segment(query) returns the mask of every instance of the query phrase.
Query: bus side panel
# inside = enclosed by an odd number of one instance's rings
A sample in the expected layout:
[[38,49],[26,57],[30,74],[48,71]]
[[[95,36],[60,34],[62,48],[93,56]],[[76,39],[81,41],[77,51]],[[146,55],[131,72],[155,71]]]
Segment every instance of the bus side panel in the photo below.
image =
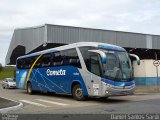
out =
[[35,90],[45,92],[56,92],[60,91],[59,89],[61,88],[58,86],[58,82],[56,77],[50,76],[47,75],[47,70],[52,68],[48,67],[50,68],[48,68],[36,68],[32,70],[30,78],[30,82],[32,83],[32,89]]
[[85,84],[78,69],[76,67],[68,66],[59,66],[55,67],[39,68],[33,69],[33,70],[30,77],[30,81],[32,82],[32,88],[33,90],[53,92],[59,93],[63,93],[70,94],[71,92],[71,88],[73,81],[79,81],[84,91],[85,95],[88,95]]
[[28,72],[28,69],[18,70],[17,68],[16,73],[16,87],[21,89],[25,89],[26,87],[26,80]]
[[88,96],[97,97],[103,96],[102,95],[102,89],[101,85],[102,87],[101,83],[102,85],[101,78],[100,77],[90,72],[85,70],[82,70],[80,71],[84,80],[84,84],[86,85],[86,88],[88,92]]

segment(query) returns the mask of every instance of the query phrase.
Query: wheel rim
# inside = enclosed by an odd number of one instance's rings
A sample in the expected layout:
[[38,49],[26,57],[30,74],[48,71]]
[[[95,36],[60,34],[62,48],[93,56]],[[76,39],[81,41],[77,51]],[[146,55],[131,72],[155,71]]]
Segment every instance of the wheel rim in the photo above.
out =
[[82,97],[83,95],[82,88],[77,88],[75,92],[75,95],[78,97]]

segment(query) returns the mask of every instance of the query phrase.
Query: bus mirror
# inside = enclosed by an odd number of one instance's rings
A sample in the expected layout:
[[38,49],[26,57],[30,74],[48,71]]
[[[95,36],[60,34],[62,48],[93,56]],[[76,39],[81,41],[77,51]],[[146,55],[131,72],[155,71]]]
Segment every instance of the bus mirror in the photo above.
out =
[[138,65],[140,65],[140,59],[137,55],[133,54],[129,54],[129,56],[136,58],[137,64]]
[[97,50],[87,50],[90,52],[98,53],[101,57],[102,63],[105,64],[106,64],[107,60],[106,55],[103,51]]

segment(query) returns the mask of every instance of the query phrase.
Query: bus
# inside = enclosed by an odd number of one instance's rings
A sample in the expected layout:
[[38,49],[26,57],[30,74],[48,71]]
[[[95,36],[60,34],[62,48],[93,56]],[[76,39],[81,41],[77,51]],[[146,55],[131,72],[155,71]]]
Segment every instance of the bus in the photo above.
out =
[[102,43],[92,42],[78,42],[80,43],[75,43],[54,48],[49,49],[34,53],[23,56],[17,58],[16,65],[16,84],[17,88],[24,89],[26,90],[28,94],[32,94],[36,91],[45,92],[51,92],[59,94],[68,94],[72,95],[74,99],[79,100],[84,100],[88,97],[106,97],[115,96],[130,95],[134,94],[135,81],[134,81],[132,64],[129,56],[135,57],[137,61],[137,64],[140,64],[140,60],[139,57],[133,54],[128,54],[124,48],[114,45]]

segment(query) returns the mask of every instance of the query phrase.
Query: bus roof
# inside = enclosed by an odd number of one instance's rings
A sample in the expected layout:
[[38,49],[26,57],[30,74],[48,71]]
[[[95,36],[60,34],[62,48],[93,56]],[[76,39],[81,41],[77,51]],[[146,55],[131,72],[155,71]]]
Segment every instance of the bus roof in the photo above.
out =
[[18,57],[17,59],[21,59],[22,58],[36,56],[41,54],[53,52],[57,52],[63,50],[65,50],[78,47],[86,47],[84,46],[96,47],[102,49],[117,51],[126,51],[125,49],[119,46],[114,45],[110,44],[95,42],[77,42],[79,43],[74,43],[67,45],[62,46],[49,49],[41,51],[26,55]]

